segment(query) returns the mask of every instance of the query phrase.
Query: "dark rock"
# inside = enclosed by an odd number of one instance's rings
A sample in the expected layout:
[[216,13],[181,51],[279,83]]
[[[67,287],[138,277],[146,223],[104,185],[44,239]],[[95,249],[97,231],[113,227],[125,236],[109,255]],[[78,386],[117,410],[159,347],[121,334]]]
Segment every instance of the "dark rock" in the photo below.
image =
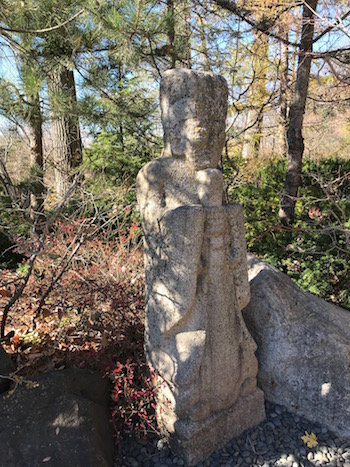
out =
[[3,378],[3,376],[7,376],[16,369],[10,358],[1,345],[0,346],[0,393],[2,393],[8,390],[10,386],[11,381],[7,378]]
[[98,466],[105,467],[113,465],[114,444],[108,408],[109,391],[108,382],[102,378],[99,373],[87,370],[76,370],[72,369],[47,373],[36,378],[37,386],[28,387],[24,384],[18,387],[12,396],[2,395],[0,399],[0,453],[1,465],[8,467],[31,467],[44,464],[57,467],[93,467]]

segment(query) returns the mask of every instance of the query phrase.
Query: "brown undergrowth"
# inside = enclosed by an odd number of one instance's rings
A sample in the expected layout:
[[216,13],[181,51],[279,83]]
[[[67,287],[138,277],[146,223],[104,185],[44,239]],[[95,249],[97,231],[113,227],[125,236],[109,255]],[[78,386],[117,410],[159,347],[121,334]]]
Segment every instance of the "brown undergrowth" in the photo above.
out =
[[[127,232],[102,232],[83,241],[63,274],[59,278],[59,270],[63,267],[62,258],[67,257],[67,250],[72,249],[78,232],[82,232],[82,219],[74,222],[58,222],[46,239],[43,247],[37,257],[33,271],[23,292],[9,312],[5,328],[14,330],[14,337],[2,344],[18,367],[13,377],[17,382],[50,370],[71,367],[88,367],[100,370],[111,382],[111,401],[112,421],[118,441],[124,435],[148,436],[157,433],[154,409],[154,392],[151,374],[145,360],[143,348],[144,318],[144,295],[143,256],[140,248],[132,242],[138,226],[134,223]],[[0,270],[0,306],[2,311],[14,293],[16,285],[20,283],[27,272],[27,264],[25,259],[23,264],[16,272],[4,269]],[[27,239],[17,238],[17,250],[26,253],[34,248]]]

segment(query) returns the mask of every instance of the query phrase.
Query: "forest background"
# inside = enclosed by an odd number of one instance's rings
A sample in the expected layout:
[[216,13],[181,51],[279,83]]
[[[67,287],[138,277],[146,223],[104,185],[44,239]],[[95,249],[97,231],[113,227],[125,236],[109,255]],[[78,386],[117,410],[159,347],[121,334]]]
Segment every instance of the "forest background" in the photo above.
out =
[[157,431],[154,420],[152,378],[143,357],[143,292],[142,239],[135,193],[135,178],[142,165],[161,154],[163,146],[158,97],[160,77],[168,68],[183,67],[223,74],[229,84],[229,106],[225,147],[220,165],[226,180],[226,200],[244,205],[248,250],[286,272],[302,288],[350,310],[350,104],[350,8],[347,0],[203,0],[3,0],[0,6],[0,253],[1,342],[17,362],[15,380],[46,370],[71,365],[102,366],[113,383],[112,404],[116,433],[132,430],[142,434]]

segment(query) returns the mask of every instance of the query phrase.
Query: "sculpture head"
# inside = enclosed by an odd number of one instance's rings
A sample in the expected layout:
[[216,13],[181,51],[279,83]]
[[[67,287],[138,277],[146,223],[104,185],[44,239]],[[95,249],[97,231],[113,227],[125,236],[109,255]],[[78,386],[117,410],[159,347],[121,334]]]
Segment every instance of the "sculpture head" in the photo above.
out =
[[221,76],[210,73],[199,72],[186,69],[173,69],[165,72],[162,79],[160,91],[160,98],[165,147],[165,154],[178,158],[186,158],[196,170],[211,168],[217,168],[225,142],[225,125],[227,110],[228,87],[225,79]]

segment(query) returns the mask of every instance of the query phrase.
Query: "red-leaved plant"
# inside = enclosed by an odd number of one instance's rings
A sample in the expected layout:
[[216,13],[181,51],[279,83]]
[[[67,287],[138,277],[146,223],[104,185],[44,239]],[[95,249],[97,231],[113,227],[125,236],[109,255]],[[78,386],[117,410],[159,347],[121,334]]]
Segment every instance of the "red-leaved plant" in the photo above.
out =
[[[144,437],[158,432],[155,416],[153,376],[145,360],[143,347],[144,323],[144,292],[143,257],[141,248],[133,242],[139,226],[134,222],[129,229],[102,229],[89,219],[57,220],[41,246],[23,237],[17,238],[17,250],[28,258],[34,250],[39,251],[26,286],[17,301],[11,308],[8,316],[7,327],[15,330],[15,337],[5,344],[6,350],[12,354],[18,365],[17,375],[30,376],[52,369],[70,366],[99,368],[112,383],[111,399],[112,421],[118,440],[125,434]],[[26,272],[26,260],[18,271],[0,270],[0,306],[5,306]],[[30,330],[35,316],[35,330]]]

